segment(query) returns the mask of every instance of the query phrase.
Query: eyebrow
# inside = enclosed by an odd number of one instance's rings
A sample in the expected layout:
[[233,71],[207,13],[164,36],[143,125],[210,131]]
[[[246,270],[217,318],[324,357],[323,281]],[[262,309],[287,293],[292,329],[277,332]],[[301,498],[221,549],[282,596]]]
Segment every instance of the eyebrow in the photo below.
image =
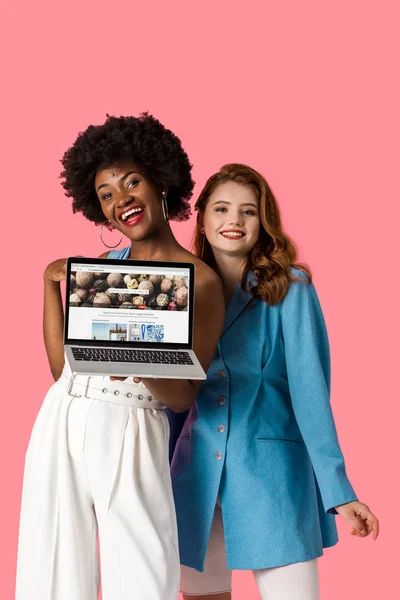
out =
[[[121,182],[123,182],[126,178],[135,173],[139,174],[138,172],[134,171],[130,171],[126,173],[118,180]],[[107,183],[103,183],[98,186],[97,191],[98,191],[103,188],[109,186],[109,184]]]
[[[250,202],[248,202],[240,204],[240,206],[251,206],[258,209],[258,205],[255,204]],[[230,205],[231,203],[227,201],[222,200],[218,200],[214,202],[213,205],[219,204],[223,204]]]

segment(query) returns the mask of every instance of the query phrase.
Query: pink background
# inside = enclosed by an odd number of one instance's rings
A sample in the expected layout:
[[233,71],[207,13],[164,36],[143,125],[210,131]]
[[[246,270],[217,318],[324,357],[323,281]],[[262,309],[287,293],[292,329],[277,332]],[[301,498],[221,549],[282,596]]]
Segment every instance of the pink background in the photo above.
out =
[[[1,516],[2,572],[0,598],[13,598],[18,519],[24,455],[34,419],[51,380],[41,335],[42,272],[49,261],[72,254],[97,255],[102,251],[98,229],[78,215],[73,216],[58,179],[61,155],[86,126],[103,122],[106,113],[129,115],[148,110],[180,136],[193,163],[197,194],[208,176],[228,161],[244,161],[264,173],[280,201],[286,230],[299,243],[300,258],[311,265],[331,338],[333,369],[333,406],[349,474],[361,500],[369,504],[381,520],[382,533],[378,541],[353,539],[347,525],[338,519],[341,542],[320,561],[322,600],[392,598],[398,586],[398,566],[394,565],[398,530],[397,501],[399,408],[398,373],[398,322],[394,289],[399,280],[396,211],[399,198],[399,172],[398,2],[355,1],[203,2],[87,2],[9,3],[2,31],[3,56],[6,60],[6,79],[2,79],[2,181],[3,303],[2,338],[6,367],[2,387],[1,450],[2,472]],[[258,599],[251,573],[234,574],[234,599]],[[179,240],[188,244],[194,221],[173,227]]]

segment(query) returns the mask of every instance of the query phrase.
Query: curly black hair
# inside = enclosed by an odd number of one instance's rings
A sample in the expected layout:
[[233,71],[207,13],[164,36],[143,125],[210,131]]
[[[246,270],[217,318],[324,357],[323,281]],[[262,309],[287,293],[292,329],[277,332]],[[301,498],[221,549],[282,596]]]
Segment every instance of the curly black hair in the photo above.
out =
[[94,188],[94,182],[97,171],[101,168],[115,166],[127,160],[136,162],[143,168],[151,181],[158,186],[164,185],[168,186],[167,201],[169,218],[178,221],[184,221],[190,217],[191,211],[189,203],[194,185],[191,175],[192,166],[177,136],[167,129],[154,117],[145,112],[138,117],[116,117],[108,115],[104,124],[99,126],[90,126],[83,132],[79,134],[75,142],[65,153],[61,161],[63,168],[60,177],[64,179],[62,183],[68,197],[73,197],[72,207],[74,212],[82,212],[87,219],[98,225],[106,221]]

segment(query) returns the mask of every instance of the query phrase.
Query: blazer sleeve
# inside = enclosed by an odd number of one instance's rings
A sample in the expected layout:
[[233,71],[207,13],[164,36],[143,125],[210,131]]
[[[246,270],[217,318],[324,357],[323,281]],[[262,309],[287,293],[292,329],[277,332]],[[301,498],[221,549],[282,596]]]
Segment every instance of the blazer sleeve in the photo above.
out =
[[333,515],[337,512],[334,507],[358,499],[346,474],[344,458],[340,447],[330,402],[330,358],[329,343],[323,315],[314,285],[300,280],[291,283],[288,293],[282,303],[282,324],[289,389],[295,416],[311,460],[325,510]]

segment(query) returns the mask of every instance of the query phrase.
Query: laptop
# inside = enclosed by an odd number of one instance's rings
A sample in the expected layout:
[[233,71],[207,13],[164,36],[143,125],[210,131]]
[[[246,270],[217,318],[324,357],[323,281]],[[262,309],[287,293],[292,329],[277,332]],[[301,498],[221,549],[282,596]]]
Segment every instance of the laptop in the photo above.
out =
[[132,376],[147,378],[163,378],[197,380],[205,379],[206,375],[193,351],[193,323],[195,266],[190,263],[72,257],[67,259],[66,299],[64,333],[64,342],[67,359],[73,373],[89,375]]

